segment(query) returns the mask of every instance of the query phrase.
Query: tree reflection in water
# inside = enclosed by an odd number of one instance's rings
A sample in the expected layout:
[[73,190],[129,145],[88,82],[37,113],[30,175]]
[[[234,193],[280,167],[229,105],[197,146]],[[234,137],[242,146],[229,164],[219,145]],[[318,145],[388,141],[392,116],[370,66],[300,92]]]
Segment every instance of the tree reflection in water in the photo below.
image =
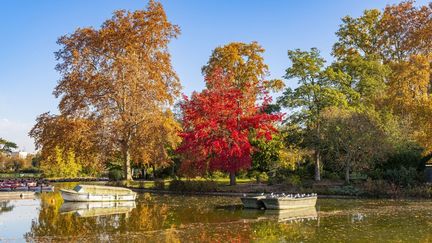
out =
[[[41,204],[38,217],[33,220],[30,231],[25,234],[25,240],[33,242],[55,241],[70,242],[78,241],[85,242],[105,241],[122,242],[171,242],[184,241],[188,242],[253,241],[270,241],[347,242],[395,241],[408,242],[429,242],[432,238],[432,203],[428,201],[359,200],[343,200],[325,199],[318,202],[319,212],[312,210],[286,212],[278,211],[245,210],[240,207],[238,198],[220,197],[160,195],[140,194],[135,207],[124,213],[103,215],[99,214],[81,214],[89,217],[82,217],[75,213],[65,213],[61,211],[62,199],[56,192],[41,195]],[[20,205],[15,205],[14,211],[20,209]],[[11,204],[2,203],[7,209]]]
[[9,205],[10,203],[10,201],[8,200],[4,201],[0,201],[0,216],[3,213],[12,211],[14,207],[13,205]]
[[91,217],[81,217],[77,214],[72,212],[61,212],[62,200],[59,193],[47,193],[41,195],[41,206],[38,218],[33,220],[30,232],[25,235],[26,241],[48,241],[52,240],[69,241],[123,241],[140,242],[144,240],[149,241],[165,241],[169,242],[184,241],[198,241],[202,242],[219,241],[223,238],[238,241],[245,241],[262,238],[277,239],[277,235],[283,234],[289,237],[313,232],[313,226],[305,228],[298,224],[278,224],[279,217],[265,215],[263,211],[255,210],[241,210],[237,207],[217,207],[216,205],[224,203],[217,198],[199,197],[184,197],[162,196],[153,197],[149,194],[142,194],[135,207],[127,213],[102,215]]

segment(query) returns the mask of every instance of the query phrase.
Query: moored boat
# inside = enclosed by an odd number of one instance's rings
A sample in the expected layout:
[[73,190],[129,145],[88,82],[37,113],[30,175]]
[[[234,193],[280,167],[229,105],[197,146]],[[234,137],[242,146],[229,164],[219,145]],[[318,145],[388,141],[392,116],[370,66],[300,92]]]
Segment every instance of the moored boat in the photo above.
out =
[[273,195],[268,196],[264,198],[260,200],[264,203],[266,209],[274,209],[278,210],[285,209],[291,209],[300,208],[315,207],[317,199],[317,195],[315,194],[310,194],[306,195],[302,194],[304,195],[291,195],[285,196]]
[[42,180],[22,179],[9,179],[5,180],[0,180],[0,191],[29,191],[46,192],[50,192],[54,191],[54,186],[48,184],[46,181]]
[[78,185],[72,190],[62,189],[60,190],[62,197],[65,201],[86,202],[109,201],[133,201],[136,197],[136,193],[127,188],[113,187],[106,186],[88,185]]

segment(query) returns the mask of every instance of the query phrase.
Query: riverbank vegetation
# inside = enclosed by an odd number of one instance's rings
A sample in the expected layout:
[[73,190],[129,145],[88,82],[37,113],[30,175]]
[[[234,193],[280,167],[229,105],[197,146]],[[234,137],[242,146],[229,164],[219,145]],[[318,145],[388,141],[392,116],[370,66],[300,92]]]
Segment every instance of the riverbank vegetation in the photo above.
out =
[[30,132],[41,152],[40,167],[47,176],[71,177],[108,175],[112,180],[153,179],[175,179],[166,188],[182,191],[192,190],[196,187],[220,188],[198,182],[184,183],[180,178],[230,178],[229,185],[234,186],[238,177],[256,180],[259,189],[262,181],[270,188],[333,194],[360,195],[431,194],[430,186],[425,185],[424,169],[426,164],[432,157],[432,17],[432,6],[416,6],[412,0],[389,6],[382,10],[366,10],[358,17],[347,16],[342,19],[333,48],[331,60],[325,60],[317,48],[289,50],[284,80],[270,78],[269,68],[264,59],[264,48],[257,42],[248,43],[234,42],[215,48],[202,70],[206,87],[188,97],[180,97],[180,82],[171,64],[168,43],[180,34],[180,27],[169,22],[161,4],[151,0],[146,9],[133,12],[119,10],[99,28],[81,28],[70,34],[59,38],[60,49],[56,54],[61,78],[53,93],[60,101],[58,115],[47,113],[38,116],[36,124]]

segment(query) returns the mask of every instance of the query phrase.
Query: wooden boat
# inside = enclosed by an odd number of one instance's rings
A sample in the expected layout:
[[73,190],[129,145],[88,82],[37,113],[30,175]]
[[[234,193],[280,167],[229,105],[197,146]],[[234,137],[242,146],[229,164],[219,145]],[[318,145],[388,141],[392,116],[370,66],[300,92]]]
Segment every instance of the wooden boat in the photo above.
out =
[[265,196],[264,195],[256,196],[249,196],[249,197],[245,195],[245,196],[240,198],[243,204],[244,208],[257,209],[265,208],[265,204],[260,200],[265,198]]
[[86,202],[109,201],[133,201],[136,197],[136,193],[127,188],[113,187],[106,186],[88,185],[77,185],[73,190],[61,189],[60,191],[64,201]]
[[128,213],[132,211],[136,206],[135,201],[114,201],[107,202],[104,201],[100,202],[64,202],[60,208],[60,213],[72,213],[80,217],[90,217],[111,215],[115,215]]
[[291,209],[300,208],[315,207],[317,199],[317,195],[312,195],[314,196],[296,197],[290,197],[286,196],[282,197],[267,197],[260,200],[264,203],[266,209],[274,209],[278,210],[285,209]]

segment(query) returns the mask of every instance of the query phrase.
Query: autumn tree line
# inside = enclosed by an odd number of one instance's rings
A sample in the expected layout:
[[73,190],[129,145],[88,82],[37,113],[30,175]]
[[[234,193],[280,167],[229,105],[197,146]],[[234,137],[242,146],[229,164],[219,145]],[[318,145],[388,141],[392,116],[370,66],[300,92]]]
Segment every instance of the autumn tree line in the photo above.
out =
[[[206,88],[187,97],[181,95],[180,81],[172,66],[168,44],[180,35],[180,27],[169,22],[161,4],[151,0],[146,9],[132,12],[119,10],[98,29],[86,27],[59,38],[57,43],[62,47],[55,53],[58,63],[56,68],[61,77],[53,93],[59,100],[59,114],[43,113],[30,133],[41,153],[41,167],[47,176],[61,176],[98,175],[107,170],[122,170],[124,179],[132,180],[134,171],[144,176],[149,170],[182,177],[210,176],[221,172],[230,175],[230,184],[235,184],[236,175],[243,174],[255,175],[266,174],[270,180],[279,181],[312,178],[319,182],[322,178],[351,180],[353,175],[392,180],[421,181],[421,173],[432,152],[432,4],[417,7],[413,1],[405,1],[381,10],[365,10],[360,17],[347,16],[342,19],[333,48],[331,60],[325,60],[316,47],[306,50],[294,49],[288,51],[286,75],[281,79],[269,79],[270,73],[263,57],[264,49],[258,42],[246,43],[234,42],[215,48],[202,70]],[[271,96],[279,92],[278,98]]]
[[0,174],[21,173],[32,173],[39,172],[39,168],[38,170],[40,159],[38,155],[29,154],[26,156],[21,156],[17,153],[18,147],[16,143],[0,137]]

